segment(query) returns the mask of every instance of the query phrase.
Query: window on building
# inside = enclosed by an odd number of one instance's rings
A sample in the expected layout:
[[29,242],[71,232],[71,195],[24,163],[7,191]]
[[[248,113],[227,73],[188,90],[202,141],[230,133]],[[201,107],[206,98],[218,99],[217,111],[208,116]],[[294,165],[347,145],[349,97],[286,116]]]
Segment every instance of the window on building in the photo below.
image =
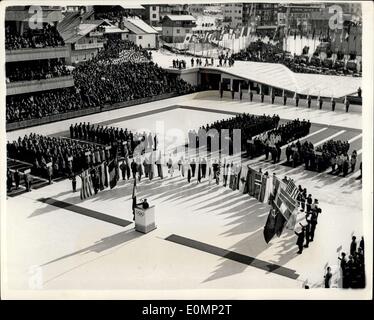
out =
[[152,6],[152,10],[155,11],[156,11],[156,6]]
[[155,19],[156,19],[157,14],[156,16],[156,14],[152,14],[152,18]]
[[180,34],[180,29],[176,29],[176,33],[179,34]]
[[185,32],[188,33],[191,31],[188,29],[186,29]]
[[241,10],[239,10],[238,13],[241,14]]
[[138,36],[138,38],[140,41],[143,37],[142,36]]

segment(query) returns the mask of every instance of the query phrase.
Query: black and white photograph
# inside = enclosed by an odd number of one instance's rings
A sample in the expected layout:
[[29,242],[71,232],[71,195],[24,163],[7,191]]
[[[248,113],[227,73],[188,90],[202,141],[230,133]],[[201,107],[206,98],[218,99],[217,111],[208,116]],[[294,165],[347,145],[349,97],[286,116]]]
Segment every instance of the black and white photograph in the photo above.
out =
[[374,4],[370,1],[218,1],[192,0],[186,3],[159,0],[115,1],[4,1],[0,5],[1,87],[1,299],[233,299],[372,300],[373,206],[373,56]]

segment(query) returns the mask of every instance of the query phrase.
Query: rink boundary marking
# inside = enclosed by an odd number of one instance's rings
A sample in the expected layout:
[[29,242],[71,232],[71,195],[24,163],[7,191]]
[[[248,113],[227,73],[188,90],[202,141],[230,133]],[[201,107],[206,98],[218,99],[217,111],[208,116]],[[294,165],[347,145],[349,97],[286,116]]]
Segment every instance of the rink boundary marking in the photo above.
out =
[[42,198],[38,199],[38,201],[63,209],[96,219],[123,227],[125,227],[133,223],[132,221],[125,220],[96,211],[79,206],[62,201],[46,197],[48,198]]
[[298,279],[300,275],[296,273],[296,271],[279,265],[261,260],[256,258],[218,247],[202,242],[174,234],[170,235],[165,240],[178,244],[214,255],[243,264],[260,269],[264,271],[277,274],[294,280]]

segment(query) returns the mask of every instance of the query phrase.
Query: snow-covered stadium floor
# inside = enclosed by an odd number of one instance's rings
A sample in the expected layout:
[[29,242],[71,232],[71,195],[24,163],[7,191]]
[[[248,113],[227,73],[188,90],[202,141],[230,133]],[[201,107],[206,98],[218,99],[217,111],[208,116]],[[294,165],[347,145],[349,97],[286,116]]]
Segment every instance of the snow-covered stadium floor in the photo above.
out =
[[[276,297],[283,292],[275,289],[300,289],[293,293],[300,298],[313,295],[313,290],[301,289],[306,282],[313,288],[322,284],[325,265],[337,266],[339,252],[348,250],[352,232],[360,237],[363,232],[362,183],[356,180],[359,171],[346,178],[333,178],[325,174],[312,173],[259,162],[262,158],[251,160],[254,166],[265,168],[280,175],[286,174],[307,188],[309,193],[318,198],[323,211],[319,219],[314,242],[301,255],[297,255],[296,239],[292,232],[284,232],[280,238],[275,237],[267,246],[262,233],[269,207],[248,196],[221,186],[209,185],[207,179],[199,186],[193,178],[191,185],[176,172],[173,178],[145,180],[138,184],[138,199],[145,198],[156,207],[156,219],[157,229],[146,235],[134,231],[132,223],[123,227],[100,218],[105,214],[132,222],[131,204],[132,182],[120,181],[115,189],[103,191],[91,198],[81,202],[79,192],[72,194],[71,181],[67,180],[6,200],[6,248],[5,277],[8,297],[42,293],[57,296],[64,290],[103,290],[101,297],[105,296],[104,290],[113,290],[117,297],[128,298],[216,298],[253,298],[254,289],[270,289],[268,297]],[[30,132],[59,135],[66,134],[70,123],[88,121],[92,123],[105,122],[114,126],[137,129],[154,127],[157,120],[163,120],[166,128],[193,128],[207,122],[228,117],[223,113],[184,109],[175,109],[158,113],[159,109],[176,105],[205,108],[221,111],[247,112],[255,114],[278,114],[283,119],[306,118],[322,127],[340,126],[339,133],[357,143],[357,148],[362,148],[360,133],[362,117],[360,112],[345,113],[342,109],[334,113],[324,110],[277,106],[244,100],[219,99],[217,92],[196,94],[164,100],[89,116],[8,133],[6,139],[11,140]],[[205,244],[237,253],[282,269],[284,273],[271,272],[204,251]],[[166,240],[172,234],[202,243],[199,249]],[[65,209],[37,201],[41,198],[49,198],[69,204]],[[332,290],[325,298],[344,297],[347,292]],[[147,115],[127,121],[120,118],[153,110]],[[317,144],[335,133],[314,136]],[[96,218],[78,212],[86,209],[95,213]],[[257,298],[265,292],[256,290]],[[92,292],[86,292],[84,297],[89,297]],[[357,290],[356,298],[362,294]]]

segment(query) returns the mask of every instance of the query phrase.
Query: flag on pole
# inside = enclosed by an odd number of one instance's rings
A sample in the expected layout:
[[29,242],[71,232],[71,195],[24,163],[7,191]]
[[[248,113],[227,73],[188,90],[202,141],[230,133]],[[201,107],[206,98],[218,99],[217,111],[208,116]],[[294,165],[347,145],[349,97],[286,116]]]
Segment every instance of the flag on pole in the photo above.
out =
[[291,214],[291,215],[287,222],[285,228],[286,226],[286,229],[290,230],[294,230],[297,222],[297,217],[298,211],[296,208]]
[[271,209],[268,216],[266,223],[264,227],[264,232],[263,230],[264,238],[266,243],[269,243],[272,238],[274,237],[275,233],[275,228],[277,215],[278,215],[274,209]]
[[299,192],[297,187],[292,179],[290,179],[287,184],[281,182],[277,195],[276,194],[275,204],[279,211],[280,211],[287,221],[290,217],[294,210],[298,208],[298,203],[297,199]]
[[80,196],[81,200],[83,200],[93,195],[94,192],[92,182],[91,176],[88,171],[89,170],[85,170],[80,176],[80,177],[82,181]]
[[111,189],[113,189],[116,185],[119,178],[118,166],[117,163],[116,159],[115,159],[111,161],[108,167],[109,171],[109,184]]

